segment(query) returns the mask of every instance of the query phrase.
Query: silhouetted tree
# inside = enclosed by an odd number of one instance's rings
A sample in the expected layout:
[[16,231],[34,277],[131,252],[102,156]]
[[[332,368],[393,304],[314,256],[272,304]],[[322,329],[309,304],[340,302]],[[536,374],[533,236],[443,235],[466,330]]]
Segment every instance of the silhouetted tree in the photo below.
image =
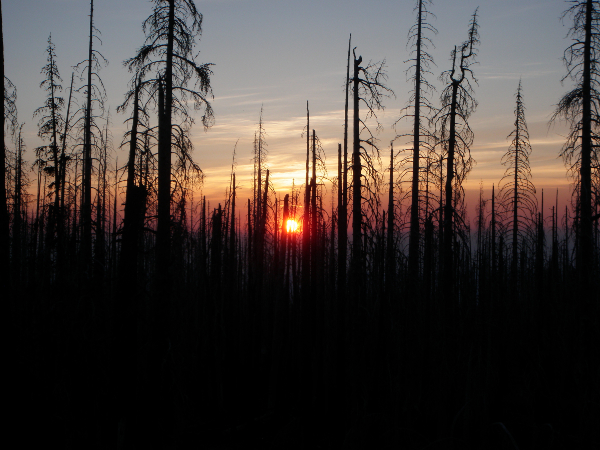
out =
[[347,175],[348,169],[348,120],[350,76],[351,38],[351,34],[349,38],[347,61],[347,69],[345,85],[345,112],[343,146],[343,160],[340,154],[340,178],[339,183],[340,198],[338,208],[338,289],[341,296],[345,295],[346,286],[348,227],[348,191],[348,179]]
[[580,222],[579,227],[580,238],[577,247],[577,268],[584,283],[591,279],[597,260],[593,258],[594,250],[592,217],[593,203],[598,203],[600,195],[598,191],[592,192],[593,179],[597,180],[600,176],[600,137],[598,132],[600,121],[600,58],[598,54],[600,47],[600,0],[571,0],[571,6],[563,13],[562,18],[571,17],[574,22],[568,34],[573,40],[564,53],[563,60],[567,69],[567,74],[562,81],[570,77],[575,83],[575,87],[560,99],[551,121],[561,118],[565,120],[571,129],[561,154],[571,174],[576,179]]
[[[354,53],[353,74],[353,145],[352,164],[353,224],[352,253],[353,275],[358,275],[360,268],[363,263],[363,199],[370,200],[375,192],[375,186],[370,182],[377,180],[373,176],[377,173],[368,148],[379,157],[379,151],[373,133],[366,125],[366,121],[372,117],[377,120],[376,111],[384,109],[383,98],[394,94],[386,85],[387,75],[385,71],[385,61],[374,63],[369,62],[365,67],[361,66],[362,58]],[[365,119],[361,118],[360,109],[362,103],[366,108]],[[366,139],[360,138],[363,131],[366,135]],[[380,127],[378,121],[376,127]]]
[[306,107],[307,107],[306,146],[305,180],[304,202],[302,220],[303,225],[302,230],[302,284],[303,300],[308,301],[309,294],[310,276],[311,227],[310,226],[310,191],[312,186],[309,182],[310,158],[310,114],[308,100]]
[[[189,103],[197,110],[203,109],[202,123],[206,128],[212,125],[213,112],[208,98],[211,94],[210,77],[212,73],[210,69],[211,64],[197,64],[194,60],[194,53],[195,40],[201,35],[202,17],[192,0],[153,0],[154,8],[152,13],[142,24],[147,39],[135,56],[125,62],[131,71],[136,71],[143,85],[150,84],[153,88],[151,94],[158,109],[159,134],[158,157],[158,207],[156,246],[157,270],[160,277],[168,276],[169,268],[170,217],[171,199],[171,161],[172,147],[185,159],[190,160],[191,143],[183,137],[194,122],[189,110]],[[174,115],[182,120],[179,124],[173,122]],[[192,80],[195,84],[194,88],[188,87]],[[164,97],[163,101],[159,98],[162,91]]]
[[502,164],[507,167],[499,185],[500,189],[499,198],[506,212],[510,213],[509,224],[507,228],[511,234],[512,255],[511,268],[513,275],[517,275],[517,266],[519,250],[523,248],[533,229],[533,223],[537,209],[536,190],[531,180],[532,176],[529,164],[529,156],[531,151],[523,101],[521,82],[519,82],[516,97],[515,120],[514,129],[508,137],[512,139],[510,146],[502,158]]
[[96,146],[100,130],[94,122],[94,109],[103,110],[105,94],[104,87],[98,73],[102,64],[106,65],[107,61],[99,51],[94,48],[94,39],[98,39],[99,30],[94,25],[94,7],[93,0],[90,0],[90,12],[88,58],[79,63],[76,67],[86,73],[86,83],[82,86],[85,96],[85,103],[83,107],[83,145],[82,168],[80,222],[82,229],[81,237],[82,269],[87,272],[91,264],[92,250],[92,174],[93,159],[92,150]]
[[395,221],[394,194],[394,156],[393,141],[390,145],[389,189],[388,194],[387,227],[386,246],[386,287],[388,294],[394,292],[395,285],[396,271],[395,245],[394,238]]
[[20,124],[18,133],[15,137],[16,151],[14,164],[13,185],[14,185],[12,194],[13,200],[13,205],[12,248],[12,274],[14,282],[19,285],[21,280],[22,264],[22,252],[24,240],[23,233],[26,223],[25,203],[24,198],[26,194],[27,182],[27,177],[23,170],[24,163],[23,158],[23,154],[26,150],[22,135],[23,124]]
[[67,109],[61,136],[62,142],[59,160],[58,170],[60,190],[60,201],[57,216],[58,214],[58,237],[57,244],[59,252],[59,261],[62,257],[62,252],[64,249],[64,240],[65,216],[65,191],[67,168],[68,163],[71,159],[70,155],[67,155],[67,144],[70,130],[71,112],[71,108],[73,92],[74,77],[74,73],[73,71],[69,91],[69,99],[67,105]]
[[[120,112],[131,106],[133,115],[125,121],[130,124],[130,129],[126,132],[122,146],[128,145],[128,161],[126,167],[127,171],[124,216],[123,223],[120,266],[119,274],[122,284],[121,289],[135,288],[137,276],[137,250],[140,232],[143,225],[143,212],[147,194],[144,184],[141,163],[138,171],[136,171],[136,162],[144,149],[144,145],[148,135],[148,115],[140,97],[141,80],[136,76],[131,90],[127,92],[125,102],[116,109]],[[131,291],[129,298],[133,295]]]
[[[64,126],[61,111],[64,105],[64,99],[58,96],[62,90],[60,74],[56,62],[55,47],[49,35],[47,50],[47,64],[43,67],[41,72],[45,77],[40,86],[48,94],[43,106],[38,108],[34,113],[34,117],[39,116],[38,129],[38,134],[42,139],[51,141],[49,145],[40,149],[46,160],[45,171],[54,178],[50,186],[53,190],[53,203],[50,209],[47,237],[52,241],[57,222],[60,188],[59,152],[58,143],[60,133]],[[53,245],[49,240],[48,245]]]
[[468,124],[468,119],[478,104],[473,96],[471,80],[476,82],[471,69],[477,54],[477,47],[479,40],[477,14],[477,9],[472,16],[469,27],[468,38],[459,48],[455,47],[451,53],[452,68],[442,73],[441,78],[446,84],[441,96],[441,107],[434,117],[439,144],[446,155],[445,198],[444,209],[443,252],[446,293],[453,297],[453,283],[454,261],[453,248],[455,236],[454,227],[458,212],[455,206],[457,193],[462,192],[462,183],[473,166],[474,162],[470,154],[470,146],[473,141],[473,134]]
[[10,280],[9,271],[10,263],[9,246],[9,217],[7,200],[6,181],[6,153],[5,130],[9,130],[12,134],[17,126],[16,111],[16,89],[12,82],[4,76],[4,52],[1,4],[0,6],[0,46],[2,54],[1,56],[0,77],[3,83],[3,90],[2,113],[3,123],[2,127],[3,141],[0,151],[0,273],[0,282],[5,286],[10,287],[9,280]]
[[420,231],[420,182],[421,178],[420,159],[420,150],[422,146],[430,143],[432,136],[423,119],[422,114],[426,117],[431,113],[433,109],[427,95],[433,92],[434,88],[425,78],[425,74],[431,74],[431,64],[435,64],[431,55],[427,50],[432,41],[423,33],[429,32],[437,35],[437,29],[429,23],[429,17],[434,15],[428,11],[427,6],[432,3],[431,0],[418,0],[414,9],[417,13],[417,21],[409,31],[408,41],[412,48],[410,61],[411,65],[407,71],[410,75],[410,81],[414,83],[411,93],[410,104],[405,110],[404,118],[413,118],[413,136],[412,161],[410,222],[409,247],[409,271],[411,277],[418,276]]
[[[149,360],[150,384],[159,383],[164,387],[157,394],[157,401],[152,406],[151,420],[156,421],[155,439],[164,446],[173,422],[166,412],[169,408],[170,399],[167,387],[171,374],[161,361],[167,357],[172,330],[170,321],[171,307],[170,301],[171,279],[171,218],[172,192],[176,192],[181,199],[185,196],[182,180],[172,177],[172,170],[179,172],[181,178],[187,177],[189,173],[200,174],[200,169],[191,158],[192,144],[189,138],[189,130],[194,121],[189,107],[203,111],[202,122],[205,128],[213,124],[213,112],[209,100],[212,94],[210,82],[211,64],[196,64],[194,51],[196,40],[201,34],[202,17],[192,0],[154,0],[152,14],[142,23],[146,41],[134,57],[124,62],[131,72],[135,72],[141,84],[147,91],[158,112],[158,170],[157,221],[155,255],[156,284],[154,295],[154,309],[151,313],[151,338],[154,350]],[[172,153],[178,157],[172,165]],[[203,213],[204,223],[207,216]]]

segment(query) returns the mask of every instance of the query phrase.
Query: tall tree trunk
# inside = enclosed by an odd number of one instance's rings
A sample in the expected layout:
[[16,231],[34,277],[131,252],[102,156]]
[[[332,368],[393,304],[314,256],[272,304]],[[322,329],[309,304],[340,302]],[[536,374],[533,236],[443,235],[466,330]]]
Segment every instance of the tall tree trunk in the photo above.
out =
[[351,35],[350,34],[347,58],[347,72],[345,92],[345,110],[344,133],[344,143],[343,141],[344,151],[342,166],[341,193],[341,203],[338,207],[339,210],[338,215],[339,224],[338,225],[338,281],[340,296],[345,296],[346,282],[347,246],[347,235],[348,231],[347,214],[347,207],[348,203],[347,190],[348,182],[347,178],[348,144],[348,123],[349,101],[350,76]]
[[265,234],[266,232],[267,212],[268,208],[267,207],[268,196],[269,182],[269,169],[267,169],[266,174],[263,197],[262,202],[262,213],[260,221],[261,231],[261,246],[264,245]]
[[[9,244],[9,218],[6,191],[6,150],[4,138],[5,115],[4,98],[1,107],[2,108],[3,132],[3,142],[0,151],[0,274],[0,281],[2,286],[5,286],[6,291],[10,292],[10,280],[9,271],[10,267]],[[3,85],[3,93],[5,80],[4,75],[4,54],[2,17],[1,4],[0,7],[0,46],[2,54],[1,56],[0,75],[1,81]]]
[[136,212],[139,212],[139,203],[141,199],[140,195],[142,188],[137,186],[135,182],[135,161],[137,149],[137,131],[139,123],[139,80],[137,80],[134,94],[133,115],[130,136],[130,142],[128,159],[123,230],[122,234],[121,251],[119,274],[120,282],[120,290],[137,286],[137,281],[136,258],[137,252],[137,230],[136,225],[138,222]]
[[310,141],[310,119],[308,105],[308,100],[307,102],[307,132],[305,180],[305,195],[304,202],[303,225],[302,250],[302,291],[304,300],[306,300],[309,291],[310,275],[310,253],[311,247],[310,242],[311,238],[310,231],[310,194],[311,186],[309,182]]
[[50,62],[49,60],[50,70],[51,109],[52,131],[52,156],[54,167],[54,198],[52,206],[50,209],[49,216],[48,233],[47,231],[49,249],[54,246],[54,234],[57,227],[58,215],[59,217],[58,208],[59,204],[60,182],[59,160],[58,149],[58,138],[57,121],[55,103],[55,93],[54,70],[53,72],[54,63],[52,51],[50,51]]
[[22,270],[21,252],[22,210],[22,145],[21,128],[19,131],[17,145],[17,157],[15,169],[14,203],[13,212],[13,247],[12,262],[11,266],[13,267],[13,281],[17,286],[20,285],[20,278]]
[[154,383],[158,383],[160,387],[156,393],[156,401],[153,405],[153,414],[152,421],[156,427],[156,441],[160,447],[166,447],[171,435],[173,423],[170,412],[171,398],[168,388],[171,384],[170,365],[161,362],[169,359],[169,342],[171,330],[171,284],[170,263],[171,256],[170,247],[171,235],[170,231],[171,223],[171,147],[173,92],[173,60],[175,12],[175,0],[168,0],[169,5],[165,71],[161,86],[164,82],[163,102],[159,102],[158,186],[157,202],[156,265],[156,279],[157,285],[154,303],[155,309],[154,314],[153,336],[154,354],[152,355],[151,370],[155,370],[155,375],[152,379]]
[[415,82],[414,118],[413,141],[413,156],[412,179],[411,208],[409,243],[409,276],[413,281],[418,274],[420,230],[419,223],[419,178],[420,124],[421,73],[421,44],[422,22],[422,0],[420,0],[419,5],[416,48]]
[[512,252],[512,256],[511,271],[514,278],[517,274],[518,240],[519,221],[518,218],[518,204],[519,200],[518,191],[518,181],[519,169],[518,165],[519,157],[520,122],[519,120],[521,104],[517,101],[517,113],[516,111],[517,118],[515,122],[515,155],[514,162],[515,166],[514,183],[513,209]]
[[236,279],[236,239],[235,218],[236,196],[236,176],[233,172],[232,195],[230,221],[230,249],[230,275],[232,279]]
[[[343,187],[342,162],[342,145],[338,143],[338,171],[337,182],[338,186],[337,195],[337,219],[338,223],[337,238],[338,241],[337,264],[338,296],[341,297],[342,280],[341,277],[342,268],[341,259],[341,241],[342,235],[340,228],[343,226],[342,221],[342,214],[343,210],[342,206],[344,185]],[[344,266],[344,273],[345,271],[345,264]]]
[[387,236],[386,265],[386,280],[387,290],[390,295],[394,292],[395,282],[395,274],[396,270],[394,252],[394,220],[395,216],[394,209],[394,160],[393,145],[391,145],[390,158],[389,197],[388,195]]
[[283,274],[283,278],[284,295],[282,299],[283,301],[287,301],[288,297],[287,296],[288,291],[287,286],[287,258],[286,258],[289,235],[288,229],[289,211],[289,194],[286,194],[284,198],[283,215],[282,217],[281,234],[280,259],[281,263],[279,268],[280,274]]
[[157,257],[157,271],[162,292],[162,296],[168,295],[170,279],[169,275],[170,259],[170,230],[171,184],[171,131],[173,96],[173,58],[174,20],[174,0],[169,0],[169,19],[166,54],[166,61],[164,79],[164,100],[162,111],[159,107],[159,137],[158,160],[158,195],[157,218],[157,239],[156,243]]
[[581,140],[580,191],[579,200],[580,206],[580,235],[578,251],[577,266],[580,277],[580,282],[585,285],[591,286],[590,280],[593,263],[592,259],[593,249],[592,202],[591,165],[592,143],[592,60],[593,54],[597,49],[593,48],[592,40],[593,0],[587,0],[586,9],[583,72],[582,95],[582,107]]
[[362,198],[361,169],[360,140],[359,95],[359,67],[363,57],[359,56],[359,58],[354,60],[353,95],[353,153],[352,157],[353,173],[353,254],[352,259],[353,263],[354,277],[358,276],[363,262],[362,259]]
[[90,15],[89,37],[88,60],[87,85],[86,107],[84,130],[84,145],[83,166],[82,189],[81,219],[82,231],[82,256],[83,270],[89,275],[92,253],[92,225],[91,184],[92,162],[91,125],[92,103],[92,75],[93,53],[93,0],[90,0]]
[[317,206],[316,171],[316,136],[314,128],[312,134],[312,165],[311,188],[311,282],[311,296],[313,300],[319,285],[321,272],[317,267],[320,261],[319,242]]
[[454,162],[456,139],[456,115],[458,82],[452,81],[452,97],[450,117],[449,141],[448,148],[445,189],[444,222],[443,250],[444,266],[444,289],[445,297],[448,299],[447,306],[452,307],[457,306],[453,304],[454,298],[454,259],[453,250],[454,232],[453,225],[454,219],[453,196]]
[[115,163],[115,181],[113,202],[112,221],[111,244],[111,250],[110,254],[111,268],[110,274],[111,278],[111,283],[115,283],[117,274],[116,269],[116,264],[117,258],[116,254],[117,230],[117,209],[118,187],[118,157]]
[[65,271],[64,266],[65,260],[65,201],[66,167],[67,162],[66,155],[65,156],[67,138],[69,129],[70,109],[72,98],[74,75],[73,71],[70,85],[69,98],[68,102],[61,148],[61,153],[59,159],[59,165],[58,169],[59,173],[60,191],[60,199],[57,210],[57,248],[58,272],[60,277]]
[[[52,103],[51,111],[52,123],[52,154],[54,165],[54,205],[51,223],[56,223],[58,212],[60,185],[59,157],[58,152],[58,138],[57,121],[55,103],[55,93],[54,72],[51,68],[50,73],[51,101]],[[50,51],[50,68],[54,67],[53,55]]]

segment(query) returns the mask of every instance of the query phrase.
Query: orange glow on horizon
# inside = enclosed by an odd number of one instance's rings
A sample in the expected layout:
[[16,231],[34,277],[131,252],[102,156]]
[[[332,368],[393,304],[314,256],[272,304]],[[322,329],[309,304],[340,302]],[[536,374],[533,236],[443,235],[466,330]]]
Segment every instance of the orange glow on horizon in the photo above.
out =
[[292,233],[297,231],[298,227],[298,225],[296,221],[292,219],[288,219],[286,225],[286,230],[288,233]]

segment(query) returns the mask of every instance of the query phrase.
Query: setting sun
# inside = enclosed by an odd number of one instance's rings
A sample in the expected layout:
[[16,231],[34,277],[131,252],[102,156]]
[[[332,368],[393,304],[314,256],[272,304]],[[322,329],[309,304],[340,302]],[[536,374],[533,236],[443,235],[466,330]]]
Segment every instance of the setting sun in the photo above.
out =
[[287,221],[286,230],[288,233],[295,232],[297,231],[298,227],[298,225],[296,221],[292,219],[288,219]]

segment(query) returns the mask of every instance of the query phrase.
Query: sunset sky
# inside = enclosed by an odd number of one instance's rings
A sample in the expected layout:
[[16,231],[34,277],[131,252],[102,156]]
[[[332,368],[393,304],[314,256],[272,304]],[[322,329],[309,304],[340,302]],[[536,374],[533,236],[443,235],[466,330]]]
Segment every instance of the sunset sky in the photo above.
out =
[[[330,178],[337,174],[337,143],[343,139],[344,84],[348,36],[352,32],[352,44],[365,61],[387,59],[388,85],[397,96],[384,101],[386,109],[379,117],[384,129],[378,136],[384,165],[388,163],[389,143],[396,135],[410,132],[410,123],[401,121],[395,131],[393,125],[407,101],[411,87],[406,80],[407,32],[415,21],[414,0],[208,0],[195,2],[204,17],[203,34],[197,46],[199,63],[214,62],[212,84],[214,95],[215,126],[205,132],[198,123],[193,129],[194,157],[205,173],[204,193],[214,201],[222,200],[227,189],[233,148],[237,140],[237,176],[243,198],[250,196],[252,144],[262,104],[268,147],[268,166],[277,191],[283,195],[290,190],[293,178],[300,185],[304,177],[305,140],[300,135],[305,124],[307,99],[310,105],[311,123],[324,146]],[[499,162],[509,143],[506,138],[513,128],[516,88],[521,77],[532,148],[531,167],[535,186],[553,192],[559,186],[563,206],[570,186],[563,162],[558,156],[564,140],[565,127],[547,125],[555,105],[572,84],[570,80],[560,83],[566,72],[561,57],[570,40],[566,37],[571,21],[567,18],[563,24],[559,18],[568,5],[562,0],[438,0],[428,9],[438,17],[431,21],[440,33],[429,36],[436,47],[429,49],[436,63],[427,79],[438,89],[431,102],[439,107],[439,95],[443,87],[437,76],[449,67],[449,50],[466,40],[469,18],[479,5],[480,40],[478,64],[473,69],[479,83],[474,90],[479,105],[469,122],[476,138],[471,152],[477,163],[467,180],[467,189],[478,190],[480,181],[490,194],[493,182],[497,185],[505,169]],[[51,32],[65,89],[68,85],[72,66],[87,58],[89,1],[81,0],[3,0],[5,73],[17,87],[19,122],[23,122],[29,162],[34,161],[30,150],[42,143],[37,136],[37,119],[32,119],[33,111],[43,103],[40,69],[46,64],[47,37]],[[140,23],[152,12],[152,2],[145,0],[95,0],[95,24],[102,34],[102,45],[97,47],[110,63],[100,74],[107,90],[115,147],[123,137],[125,116],[114,111],[123,100],[131,76],[121,64],[145,41]],[[115,151],[121,165],[125,160],[125,150]],[[408,142],[397,140],[394,149],[409,147]]]

